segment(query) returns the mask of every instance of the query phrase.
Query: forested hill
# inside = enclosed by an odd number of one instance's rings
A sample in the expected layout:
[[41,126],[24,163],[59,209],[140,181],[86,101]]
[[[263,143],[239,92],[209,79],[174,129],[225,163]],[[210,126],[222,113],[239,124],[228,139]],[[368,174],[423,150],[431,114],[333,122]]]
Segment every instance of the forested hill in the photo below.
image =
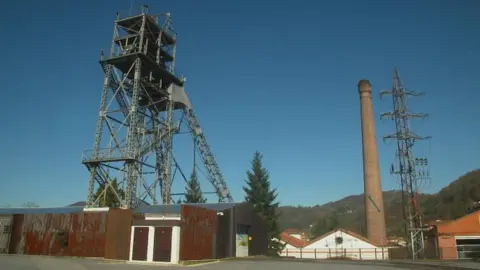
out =
[[[310,226],[312,226],[313,234],[320,234],[335,228],[344,228],[360,233],[364,233],[364,201],[363,194],[347,196],[341,200],[311,207],[280,206],[280,225],[282,229],[289,228],[295,228],[309,231]],[[426,220],[433,220],[437,219],[448,220],[457,218],[464,215],[467,209],[472,206],[474,202],[480,201],[480,170],[475,170],[464,175],[451,183],[436,194],[423,194],[418,197]],[[384,191],[384,200],[386,215],[387,229],[389,236],[402,235],[402,223],[403,217],[401,205],[401,195],[400,191]]]

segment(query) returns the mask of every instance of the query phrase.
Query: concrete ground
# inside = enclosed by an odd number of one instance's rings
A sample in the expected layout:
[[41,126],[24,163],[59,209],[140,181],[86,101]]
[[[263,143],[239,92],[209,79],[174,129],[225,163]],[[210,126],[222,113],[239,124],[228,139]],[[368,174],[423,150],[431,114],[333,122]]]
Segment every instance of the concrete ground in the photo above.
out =
[[17,270],[108,270],[142,270],[165,269],[184,269],[191,268],[210,270],[262,270],[266,269],[285,270],[316,270],[320,269],[325,270],[388,270],[411,269],[480,269],[480,265],[471,261],[470,266],[475,266],[477,267],[458,268],[458,264],[451,263],[450,265],[439,262],[433,263],[418,263],[414,264],[401,262],[379,261],[314,261],[270,260],[230,260],[218,262],[201,264],[190,266],[174,266],[154,264],[135,264],[119,262],[107,262],[97,259],[69,258],[64,258],[41,256],[0,256],[0,269]]

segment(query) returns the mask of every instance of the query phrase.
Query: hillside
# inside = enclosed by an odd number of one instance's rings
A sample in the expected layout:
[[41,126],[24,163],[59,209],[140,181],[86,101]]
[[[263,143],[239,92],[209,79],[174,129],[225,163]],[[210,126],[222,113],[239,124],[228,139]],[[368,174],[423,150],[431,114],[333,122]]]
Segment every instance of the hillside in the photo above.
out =
[[[289,228],[295,228],[309,231],[310,226],[317,224],[316,229],[318,234],[318,226],[323,231],[338,227],[352,230],[363,234],[364,230],[364,201],[363,194],[359,194],[346,197],[340,200],[322,205],[317,205],[312,207],[292,206],[284,206],[280,207],[280,225],[282,229]],[[464,215],[467,208],[471,207],[474,202],[480,201],[480,170],[475,170],[462,176],[435,194],[423,194],[419,196],[419,201],[425,216],[425,220],[430,220],[441,219],[445,220],[454,219]],[[403,217],[401,205],[401,195],[400,191],[384,191],[384,201],[386,212],[387,231],[389,236],[402,235],[402,221]]]

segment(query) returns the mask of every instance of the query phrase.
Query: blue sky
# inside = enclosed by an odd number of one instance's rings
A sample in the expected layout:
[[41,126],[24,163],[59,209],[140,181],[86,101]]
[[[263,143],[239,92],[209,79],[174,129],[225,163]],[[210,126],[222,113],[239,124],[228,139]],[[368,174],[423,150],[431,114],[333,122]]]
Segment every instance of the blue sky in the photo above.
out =
[[[359,105],[356,83],[359,79],[368,78],[373,84],[375,114],[391,110],[391,100],[380,101],[377,93],[392,86],[393,67],[397,66],[407,87],[426,92],[426,96],[411,104],[414,111],[431,113],[431,118],[414,124],[417,133],[434,136],[432,141],[418,148],[417,153],[429,157],[432,182],[424,191],[434,192],[468,171],[479,167],[476,153],[480,147],[478,118],[480,42],[479,1],[311,1],[145,1],[152,11],[171,12],[178,34],[177,69],[188,77],[186,89],[235,199],[241,200],[245,174],[254,151],[261,151],[273,185],[278,188],[280,204],[316,205],[363,191]],[[129,9],[131,0],[99,1],[16,1],[2,1],[0,20],[4,41],[0,43],[2,58],[0,113],[3,117],[0,145],[1,150],[0,204],[16,205],[32,200],[43,206],[60,206],[86,198],[88,171],[80,164],[81,151],[92,148],[103,77],[98,61],[100,49],[109,48],[116,11]],[[389,176],[389,168],[394,158],[394,146],[381,143],[380,137],[395,131],[391,121],[376,121],[384,189],[396,189],[398,184]],[[179,145],[176,150],[183,159],[190,155],[189,147]]]

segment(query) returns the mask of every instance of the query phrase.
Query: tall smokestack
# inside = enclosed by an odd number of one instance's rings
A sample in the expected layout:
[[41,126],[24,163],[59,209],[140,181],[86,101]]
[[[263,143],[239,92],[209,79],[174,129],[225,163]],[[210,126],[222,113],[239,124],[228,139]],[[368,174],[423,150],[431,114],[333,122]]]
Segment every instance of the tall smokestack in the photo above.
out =
[[361,121],[363,160],[364,184],[365,208],[367,238],[373,242],[382,245],[387,243],[385,220],[383,197],[381,182],[378,156],[375,131],[375,127],[371,91],[371,83],[367,80],[360,80],[358,84],[358,90],[360,95],[361,109]]

